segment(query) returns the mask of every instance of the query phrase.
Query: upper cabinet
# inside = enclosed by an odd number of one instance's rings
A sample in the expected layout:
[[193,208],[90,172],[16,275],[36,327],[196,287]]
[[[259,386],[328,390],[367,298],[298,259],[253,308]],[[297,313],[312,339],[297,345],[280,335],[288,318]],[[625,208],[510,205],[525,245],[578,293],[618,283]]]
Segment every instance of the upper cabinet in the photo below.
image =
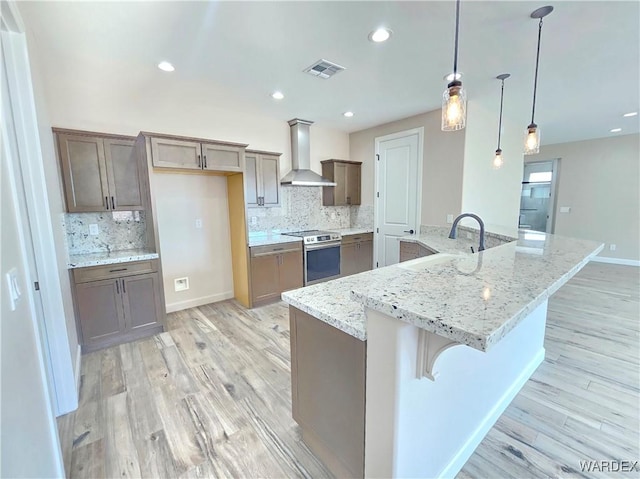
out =
[[116,211],[123,210],[127,211],[144,209],[143,166],[134,149],[135,139],[89,132],[71,132],[67,130],[54,129],[58,148],[58,155],[61,166],[67,210],[69,212],[85,212]]
[[279,165],[280,157],[281,153],[277,153],[253,150],[246,150],[245,155],[246,166],[245,169],[245,199],[247,206],[276,206],[280,204],[280,188]]
[[344,160],[331,159],[322,161],[322,176],[336,183],[336,187],[323,187],[323,206],[336,206],[361,205],[361,162],[356,162]]
[[157,136],[149,133],[151,142],[151,151],[152,163],[155,168],[166,168],[186,170],[200,170],[218,172],[240,173],[243,171],[244,153],[246,145],[222,142],[217,142],[186,138]]

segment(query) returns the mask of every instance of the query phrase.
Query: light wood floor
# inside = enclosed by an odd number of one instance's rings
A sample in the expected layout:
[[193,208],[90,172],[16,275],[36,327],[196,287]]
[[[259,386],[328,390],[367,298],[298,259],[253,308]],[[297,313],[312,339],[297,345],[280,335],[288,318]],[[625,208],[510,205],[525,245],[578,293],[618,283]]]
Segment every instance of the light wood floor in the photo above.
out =
[[[248,311],[231,300],[168,315],[168,331],[154,338],[115,347],[83,356],[80,409],[58,420],[66,470],[71,477],[329,477],[329,473],[300,440],[298,427],[291,418],[288,313],[283,302]],[[640,348],[639,268],[591,263],[550,300],[546,339],[546,359],[477,449],[458,476],[466,478],[611,477],[612,473],[582,473],[579,460],[640,460],[639,446]],[[640,477],[637,472],[615,474],[620,477]]]

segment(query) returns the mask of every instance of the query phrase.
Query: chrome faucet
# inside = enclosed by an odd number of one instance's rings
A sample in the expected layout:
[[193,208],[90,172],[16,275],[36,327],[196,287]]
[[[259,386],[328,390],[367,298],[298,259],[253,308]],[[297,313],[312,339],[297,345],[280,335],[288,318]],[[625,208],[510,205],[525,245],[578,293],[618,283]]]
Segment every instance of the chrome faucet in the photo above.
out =
[[458,224],[461,219],[465,217],[469,217],[473,218],[478,221],[480,227],[480,231],[479,246],[478,251],[482,251],[485,250],[484,240],[485,232],[485,228],[483,220],[478,216],[472,213],[464,213],[455,218],[449,236],[450,239],[456,239],[457,233],[456,229]]

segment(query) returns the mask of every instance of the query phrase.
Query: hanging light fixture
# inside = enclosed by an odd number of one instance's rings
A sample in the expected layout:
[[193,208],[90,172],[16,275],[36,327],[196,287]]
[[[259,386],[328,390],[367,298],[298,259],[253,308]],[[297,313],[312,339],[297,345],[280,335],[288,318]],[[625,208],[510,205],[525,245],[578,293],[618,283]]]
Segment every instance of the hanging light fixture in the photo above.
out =
[[547,6],[537,9],[531,13],[531,18],[539,19],[539,25],[537,49],[533,96],[532,113],[531,123],[528,126],[525,132],[524,149],[524,155],[530,155],[539,153],[540,143],[540,131],[534,121],[536,98],[539,61],[541,36],[543,21],[542,19],[553,11],[553,6]]
[[511,74],[505,73],[496,76],[497,79],[501,80],[501,91],[500,112],[499,117],[498,140],[498,144],[497,149],[495,152],[495,156],[492,163],[492,167],[495,169],[499,169],[503,166],[504,162],[502,155],[501,144],[502,115],[503,111],[504,84],[505,79],[509,78]]
[[462,82],[457,78],[458,48],[459,20],[460,0],[456,0],[456,18],[455,37],[454,52],[453,79],[448,83],[447,88],[443,93],[442,112],[442,120],[441,127],[442,131],[456,131],[464,128],[466,123],[466,92],[462,86]]

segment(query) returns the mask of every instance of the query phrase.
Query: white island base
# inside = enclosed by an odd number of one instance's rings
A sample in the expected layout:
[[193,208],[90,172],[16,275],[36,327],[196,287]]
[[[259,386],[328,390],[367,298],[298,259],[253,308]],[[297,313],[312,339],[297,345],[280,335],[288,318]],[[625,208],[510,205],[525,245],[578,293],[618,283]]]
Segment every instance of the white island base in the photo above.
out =
[[486,353],[454,342],[366,307],[367,331],[365,441],[365,478],[428,478],[453,477],[457,474],[505,409],[544,359],[544,337],[548,301],[544,301]]

